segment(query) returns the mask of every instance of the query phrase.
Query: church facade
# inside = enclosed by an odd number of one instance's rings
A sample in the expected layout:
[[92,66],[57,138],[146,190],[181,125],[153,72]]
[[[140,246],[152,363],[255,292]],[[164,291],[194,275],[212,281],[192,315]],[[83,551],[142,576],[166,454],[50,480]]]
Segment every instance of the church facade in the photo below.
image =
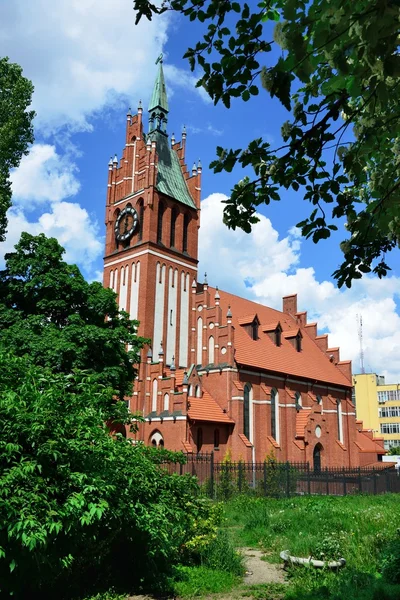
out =
[[161,60],[149,108],[149,123],[146,134],[140,105],[136,115],[127,114],[125,147],[120,161],[116,156],[109,164],[106,209],[106,241],[103,284],[117,292],[119,306],[140,322],[138,334],[151,340],[151,345],[143,350],[133,394],[129,400],[131,411],[141,414],[145,420],[133,436],[144,443],[187,452],[215,452],[216,460],[222,460],[228,451],[234,460],[262,461],[273,453],[279,461],[310,462],[315,468],[375,465],[385,452],[381,440],[375,439],[356,419],[352,396],[351,362],[340,360],[339,348],[329,348],[328,335],[318,335],[317,323],[307,323],[307,313],[298,311],[296,294],[283,298],[281,312],[209,286],[205,278],[200,283],[197,270],[200,219],[201,165],[197,163],[190,172],[185,164],[186,132],[178,142],[167,134],[168,103]]

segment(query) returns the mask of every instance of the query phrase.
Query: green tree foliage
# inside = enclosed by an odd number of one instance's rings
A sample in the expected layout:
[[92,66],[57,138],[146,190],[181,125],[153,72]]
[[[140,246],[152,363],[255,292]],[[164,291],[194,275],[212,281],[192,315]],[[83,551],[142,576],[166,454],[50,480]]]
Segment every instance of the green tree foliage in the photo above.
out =
[[335,219],[345,218],[349,237],[340,244],[345,258],[334,274],[339,286],[351,286],[352,281],[372,271],[381,277],[387,274],[386,253],[400,245],[400,109],[398,94],[400,78],[399,27],[400,6],[397,0],[263,0],[256,4],[225,0],[167,0],[157,7],[148,0],[133,0],[138,22],[143,15],[151,20],[153,14],[173,10],[192,20],[208,24],[202,40],[185,52],[193,71],[196,67],[203,73],[197,85],[205,88],[215,104],[221,101],[229,108],[232,99],[239,98],[245,101],[265,90],[272,97],[276,97],[290,113],[287,121],[282,124],[282,144],[275,148],[261,138],[251,141],[246,149],[217,148],[217,159],[212,164],[214,172],[231,171],[236,165],[253,168],[254,178],[244,177],[233,189],[224,211],[224,221],[231,228],[239,227],[248,232],[256,221],[257,206],[281,199],[282,188],[298,190],[312,206],[311,214],[299,224],[303,235],[315,242],[327,238],[336,230]]
[[110,435],[106,423],[112,421],[126,422],[131,418],[123,401],[113,401],[113,390],[98,383],[90,376],[77,372],[73,375],[53,374],[48,370],[34,366],[25,358],[16,357],[0,350],[0,508],[0,596],[5,598],[12,594],[17,599],[38,598],[67,598],[101,590],[112,584],[119,589],[122,582],[125,592],[142,587],[162,585],[171,568],[183,557],[185,546],[206,530],[202,522],[208,523],[211,533],[215,529],[208,502],[195,498],[198,487],[192,476],[169,475],[159,464],[162,460],[181,461],[184,456],[166,451],[133,444],[121,435]]
[[388,452],[389,455],[400,455],[400,446],[393,446],[395,447],[391,447]]
[[34,111],[27,110],[31,102],[33,87],[32,83],[22,75],[22,70],[20,66],[9,62],[8,58],[0,58],[0,241],[4,241],[7,223],[6,213],[11,204],[11,184],[9,179],[10,169],[17,167],[23,155],[28,153],[28,145],[34,142],[32,121],[35,115]]
[[6,268],[0,272],[0,343],[20,356],[26,355],[32,363],[50,368],[55,372],[70,373],[75,369],[82,369],[92,373],[95,379],[110,386],[122,397],[130,392],[133,379],[136,373],[134,366],[139,360],[139,352],[144,340],[137,336],[137,322],[129,320],[128,313],[118,311],[115,292],[104,288],[99,282],[87,283],[76,266],[68,264],[62,259],[64,251],[55,238],[47,238],[42,234],[36,237],[24,232],[13,253],[6,254]]

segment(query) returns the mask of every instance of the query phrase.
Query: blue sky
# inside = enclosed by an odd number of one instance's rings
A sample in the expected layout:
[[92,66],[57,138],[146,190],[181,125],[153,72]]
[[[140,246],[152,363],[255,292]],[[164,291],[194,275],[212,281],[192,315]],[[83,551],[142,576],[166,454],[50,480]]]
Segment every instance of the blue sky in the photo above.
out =
[[283,201],[261,209],[261,220],[250,235],[229,231],[223,226],[221,201],[243,173],[213,175],[207,167],[215,156],[215,146],[244,147],[253,137],[264,136],[272,145],[280,142],[280,124],[289,117],[287,111],[263,92],[248,103],[235,101],[230,110],[212,104],[204,92],[194,89],[196,78],[181,55],[199,38],[201,27],[176,18],[165,17],[135,26],[131,0],[56,0],[36,0],[33,4],[22,0],[0,0],[0,53],[20,64],[35,86],[33,105],[37,112],[35,145],[13,176],[14,205],[9,215],[9,232],[6,242],[0,245],[0,258],[14,246],[23,230],[56,236],[65,247],[67,259],[78,264],[89,280],[101,277],[104,240],[104,211],[108,160],[111,155],[121,156],[127,107],[134,112],[140,98],[146,108],[156,72],[155,59],[163,51],[170,107],[168,129],[178,140],[184,123],[188,129],[187,160],[189,167],[200,158],[203,165],[202,205],[200,243],[200,274],[207,270],[211,284],[279,308],[283,294],[298,292],[299,310],[308,310],[309,320],[318,320],[320,332],[330,332],[330,345],[342,347],[341,358],[354,360],[354,372],[359,370],[356,314],[363,314],[366,365],[369,370],[385,373],[390,381],[399,381],[400,327],[399,293],[400,287],[400,260],[398,252],[389,257],[393,270],[390,277],[381,281],[370,277],[356,283],[351,290],[337,290],[330,276],[342,260],[339,248],[340,234],[317,246],[301,239],[293,226],[310,212],[309,206],[297,193],[282,191]]

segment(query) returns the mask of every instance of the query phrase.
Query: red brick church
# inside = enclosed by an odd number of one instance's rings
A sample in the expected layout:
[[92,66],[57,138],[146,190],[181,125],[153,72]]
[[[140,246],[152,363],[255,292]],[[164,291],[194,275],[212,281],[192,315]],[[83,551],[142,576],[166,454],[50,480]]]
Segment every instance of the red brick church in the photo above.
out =
[[201,164],[195,165],[190,172],[185,164],[186,132],[179,141],[167,134],[168,104],[161,60],[149,108],[148,128],[143,125],[143,108],[139,107],[136,115],[127,114],[125,146],[120,160],[115,157],[109,164],[106,210],[106,243],[103,284],[118,293],[119,306],[140,322],[139,334],[152,340],[151,347],[144,349],[130,406],[132,412],[139,412],[145,419],[135,437],[145,443],[188,452],[213,451],[220,461],[229,449],[233,459],[263,461],[272,450],[278,460],[306,462],[319,466],[361,466],[375,463],[384,452],[382,441],[373,438],[356,419],[352,397],[351,362],[339,360],[339,348],[329,348],[328,335],[318,335],[317,323],[307,323],[307,313],[298,311],[296,294],[283,298],[282,312],[209,286],[205,278],[200,283],[197,270],[201,199]]

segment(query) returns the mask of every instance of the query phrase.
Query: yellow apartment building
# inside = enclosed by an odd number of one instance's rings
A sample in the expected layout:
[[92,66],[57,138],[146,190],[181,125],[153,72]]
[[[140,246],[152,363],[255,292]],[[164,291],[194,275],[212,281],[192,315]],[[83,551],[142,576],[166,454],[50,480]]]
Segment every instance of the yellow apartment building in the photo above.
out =
[[388,450],[394,446],[400,446],[400,383],[392,384],[386,384],[384,376],[379,376],[373,373],[353,375],[353,381],[355,396],[355,402],[357,419],[362,420],[364,428],[373,430],[376,437],[383,437],[385,449]]

